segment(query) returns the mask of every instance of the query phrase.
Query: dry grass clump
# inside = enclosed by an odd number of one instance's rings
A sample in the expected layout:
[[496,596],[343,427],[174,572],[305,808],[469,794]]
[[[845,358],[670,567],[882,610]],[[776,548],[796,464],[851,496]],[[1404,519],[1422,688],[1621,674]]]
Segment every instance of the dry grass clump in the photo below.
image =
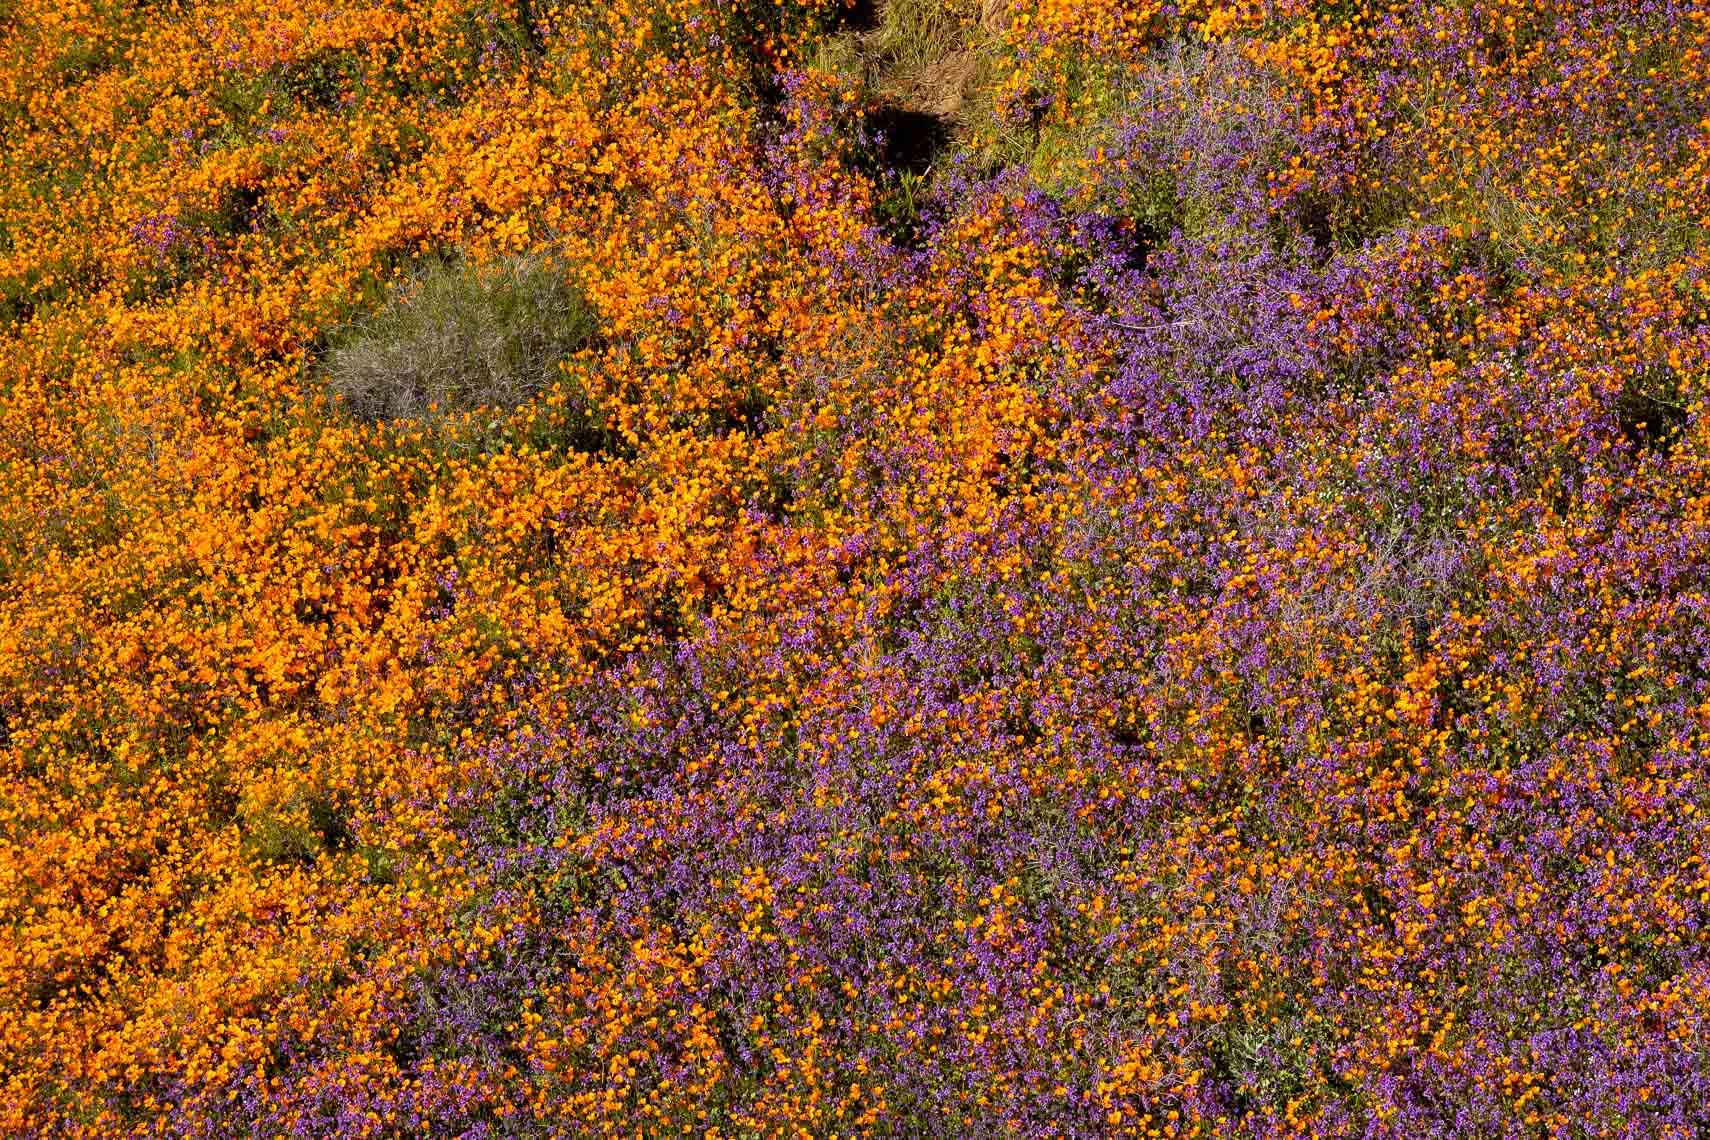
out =
[[848,77],[877,104],[939,119],[948,127],[965,127],[970,111],[969,100],[977,94],[993,38],[981,5],[967,0],[882,0],[857,6],[862,14],[851,20],[851,31],[821,43],[819,67]]
[[561,260],[547,253],[531,252],[480,264],[436,258],[419,269],[379,311],[335,336],[323,363],[325,382],[354,414],[370,422],[413,421],[424,425],[449,420],[480,409],[513,410],[562,378],[561,362],[591,342],[597,331],[597,318]]

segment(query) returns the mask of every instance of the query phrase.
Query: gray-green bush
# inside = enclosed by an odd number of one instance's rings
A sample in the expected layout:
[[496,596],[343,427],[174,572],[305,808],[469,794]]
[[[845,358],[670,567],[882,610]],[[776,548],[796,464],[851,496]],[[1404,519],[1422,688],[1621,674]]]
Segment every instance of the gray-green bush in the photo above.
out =
[[596,316],[561,259],[537,251],[479,264],[441,258],[419,268],[378,311],[333,335],[321,367],[327,386],[356,416],[373,423],[407,420],[431,427],[482,409],[507,411],[529,401],[565,377],[561,362],[592,342],[599,330]]

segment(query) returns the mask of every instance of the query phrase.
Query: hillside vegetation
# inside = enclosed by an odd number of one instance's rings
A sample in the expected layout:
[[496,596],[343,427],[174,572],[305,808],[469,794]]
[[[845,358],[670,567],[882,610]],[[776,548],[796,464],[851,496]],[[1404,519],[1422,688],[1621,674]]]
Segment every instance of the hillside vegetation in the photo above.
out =
[[55,1136],[1680,1137],[1710,1129],[1710,2],[1699,0],[319,0],[8,0],[0,9],[0,1134]]

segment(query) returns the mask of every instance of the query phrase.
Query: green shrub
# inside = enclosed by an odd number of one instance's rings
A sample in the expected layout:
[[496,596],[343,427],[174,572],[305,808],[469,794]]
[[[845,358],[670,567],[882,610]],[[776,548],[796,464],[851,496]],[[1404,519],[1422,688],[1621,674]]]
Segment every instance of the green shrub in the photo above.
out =
[[1085,175],[1081,166],[1086,156],[1101,152],[1110,156],[1100,207],[1132,219],[1144,231],[1165,236],[1178,226],[1194,237],[1250,226],[1252,203],[1266,200],[1267,173],[1284,168],[1298,127],[1281,77],[1248,59],[1237,44],[1198,44],[1178,39],[1149,53],[1138,67],[1111,75],[1087,100],[1097,111],[1080,130],[1066,130],[1061,139],[1045,139],[1032,161],[1035,178],[1060,193],[1068,193]]
[[321,366],[327,386],[354,414],[370,422],[412,421],[426,427],[444,425],[479,410],[509,411],[533,399],[566,378],[561,363],[594,340],[598,319],[561,261],[546,253],[529,253],[479,265],[442,259],[431,261],[415,273],[378,312],[333,335]]

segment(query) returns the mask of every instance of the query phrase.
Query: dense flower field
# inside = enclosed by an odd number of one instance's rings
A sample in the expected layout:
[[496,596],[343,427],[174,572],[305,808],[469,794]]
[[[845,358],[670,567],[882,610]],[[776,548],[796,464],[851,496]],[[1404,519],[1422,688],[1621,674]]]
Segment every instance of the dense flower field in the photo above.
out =
[[11,0],[0,23],[0,1133],[61,1136],[1705,1136],[1710,1127],[1710,2],[1696,0],[373,0]]

